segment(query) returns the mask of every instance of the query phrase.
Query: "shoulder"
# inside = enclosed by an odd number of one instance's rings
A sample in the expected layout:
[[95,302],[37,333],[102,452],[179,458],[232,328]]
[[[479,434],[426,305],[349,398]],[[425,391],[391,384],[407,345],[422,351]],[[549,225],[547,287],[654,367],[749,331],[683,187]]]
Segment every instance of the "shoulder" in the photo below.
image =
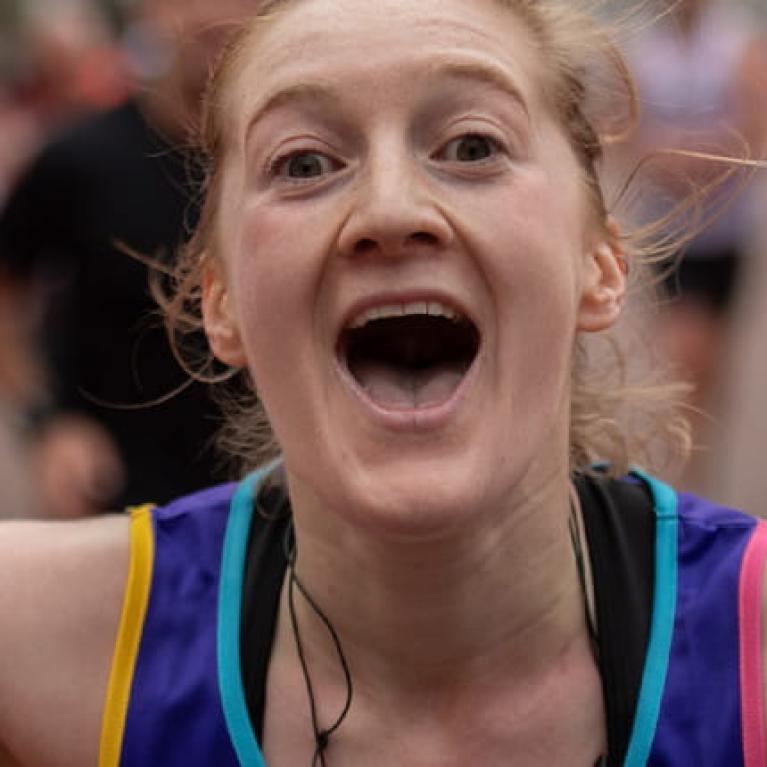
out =
[[[112,580],[118,584],[124,579],[115,577],[116,572],[127,567],[129,551],[129,517],[125,515],[113,515],[71,522],[48,522],[26,521],[0,523],[0,609],[13,607],[17,618],[30,613],[30,619],[36,619],[46,606],[52,606],[68,589],[76,588],[82,594],[101,592]],[[56,617],[61,611],[55,609],[50,617]],[[8,635],[4,630],[0,636],[7,639]]]
[[169,536],[183,543],[186,538],[200,545],[205,545],[205,537],[215,535],[217,531],[223,532],[227,520],[232,499],[238,487],[237,483],[228,483],[211,487],[179,498],[161,507],[155,507],[152,511],[153,524],[159,536],[160,531],[167,532]]
[[212,515],[220,516],[227,513],[233,497],[238,487],[238,483],[230,482],[209,487],[179,498],[163,506],[157,507],[153,512],[159,523],[175,520],[185,519],[191,522],[198,521],[203,522]]
[[611,544],[623,540],[629,556],[637,549],[656,548],[662,541],[669,553],[673,550],[675,566],[700,566],[704,563],[729,560],[736,573],[746,550],[756,533],[757,520],[749,514],[687,492],[679,492],[669,485],[642,471],[636,470],[628,477],[591,476],[577,483],[588,522],[591,516],[592,526],[598,530],[605,527]]
[[103,710],[124,600],[129,596],[128,581],[153,570],[153,561],[162,561],[165,575],[171,570],[213,572],[217,567],[230,504],[236,484],[218,486],[175,501],[161,508],[76,522],[0,522],[0,764],[5,764],[3,748],[25,767],[96,763]]
[[741,531],[746,541],[755,530],[758,520],[750,514],[693,494],[679,491],[676,495],[676,513],[680,524],[689,527],[695,527],[713,534],[730,530],[730,535],[736,536],[735,531]]
[[[21,521],[0,522],[0,615],[7,614],[6,609],[13,609],[19,626],[61,618],[67,619],[73,613],[73,604],[61,602],[72,592],[78,594],[77,607],[98,612],[104,608],[103,597],[120,596],[125,583],[131,552],[131,529],[140,515],[146,520],[152,537],[156,537],[155,530],[183,537],[191,529],[204,533],[225,526],[231,500],[237,485],[231,483],[213,487],[178,499],[162,507],[149,507],[152,514],[114,514],[86,520],[61,522]],[[9,636],[4,630],[0,635],[0,648]],[[92,595],[95,599],[92,605],[86,598]]]
[[231,502],[238,485],[233,483],[213,487],[181,498],[163,507],[154,509],[152,514],[153,568],[156,572],[179,572],[183,570],[188,575],[194,572],[208,574],[213,577],[218,573]]
[[97,746],[100,715],[128,570],[129,556],[129,517],[117,515],[84,521],[50,523],[36,522],[0,523],[0,731],[0,742],[24,764],[59,763],[63,754],[69,754],[71,763],[86,763]]

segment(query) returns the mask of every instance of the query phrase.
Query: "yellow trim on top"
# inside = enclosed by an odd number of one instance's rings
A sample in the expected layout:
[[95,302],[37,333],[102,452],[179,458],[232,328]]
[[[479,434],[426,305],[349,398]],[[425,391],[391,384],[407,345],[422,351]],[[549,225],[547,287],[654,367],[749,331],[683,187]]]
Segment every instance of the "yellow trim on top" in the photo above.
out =
[[131,508],[130,545],[130,565],[103,714],[100,745],[99,767],[119,767],[121,757],[123,736],[135,666],[151,587],[154,553],[154,541],[151,511],[153,505]]

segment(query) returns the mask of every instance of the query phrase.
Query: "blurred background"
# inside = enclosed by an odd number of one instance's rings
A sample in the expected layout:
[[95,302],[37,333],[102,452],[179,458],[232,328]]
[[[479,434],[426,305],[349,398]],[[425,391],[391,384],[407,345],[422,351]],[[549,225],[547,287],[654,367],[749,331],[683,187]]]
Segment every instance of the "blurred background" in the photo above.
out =
[[[196,169],[186,152],[208,66],[236,22],[258,4],[249,0],[0,0],[0,488],[0,516],[82,516],[145,501],[160,502],[224,477],[209,448],[217,420],[204,392],[184,389],[174,402],[126,411],[110,406],[146,403],[184,384],[184,379],[151,316],[145,268],[118,251],[117,242],[159,258],[170,258],[196,221]],[[662,275],[667,295],[659,308],[641,317],[647,343],[693,385],[689,399],[697,446],[690,465],[668,477],[682,487],[767,516],[767,470],[762,455],[767,444],[767,171],[753,176],[735,204],[718,210],[716,225],[685,248],[680,269],[672,276]],[[617,186],[641,156],[670,146],[767,158],[767,1],[759,0],[680,0],[670,11],[668,1],[641,2],[648,16],[663,14],[654,24],[637,24],[621,38],[639,86],[643,114],[633,141],[610,158],[605,173]],[[660,217],[682,199],[691,185],[704,186],[711,177],[711,164],[688,158],[664,158],[660,172],[643,174],[644,202],[632,211],[627,227]],[[638,6],[630,0],[615,0],[609,10]],[[741,184],[736,179],[722,187],[727,195]]]
[[[147,267],[132,252],[167,267],[197,221],[201,171],[190,146],[211,64],[243,19],[258,7],[258,0],[138,0],[122,3],[93,0],[0,0],[0,349],[0,484],[4,488],[0,516],[37,515],[74,518],[146,502],[162,503],[226,477],[212,444],[219,420],[208,387],[192,382],[176,361],[149,290]],[[202,348],[200,339],[192,339],[193,351]]]

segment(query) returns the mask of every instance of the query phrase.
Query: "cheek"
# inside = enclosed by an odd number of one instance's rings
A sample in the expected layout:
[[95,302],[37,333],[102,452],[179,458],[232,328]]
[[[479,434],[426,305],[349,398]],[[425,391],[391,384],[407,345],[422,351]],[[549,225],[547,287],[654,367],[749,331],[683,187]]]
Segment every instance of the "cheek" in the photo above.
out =
[[567,392],[579,301],[580,281],[579,269],[582,261],[584,219],[582,215],[582,199],[577,188],[568,190],[556,185],[543,173],[522,183],[509,194],[477,206],[474,212],[474,252],[487,254],[482,265],[495,309],[496,365],[500,397],[509,399],[508,406],[516,411],[522,401],[530,409],[556,410]]
[[317,336],[321,329],[317,321],[319,294],[325,262],[317,224],[303,215],[289,215],[265,205],[244,208],[238,239],[233,248],[230,270],[240,329],[250,372],[268,410],[278,410],[281,400],[297,387],[301,387],[311,380],[308,374],[314,364]]
[[315,279],[311,256],[312,238],[303,234],[311,228],[285,226],[285,216],[267,209],[245,211],[240,236],[235,248],[231,271],[241,321],[245,336],[253,339],[278,333],[289,333],[300,313],[307,310],[309,303],[308,298]]
[[551,321],[565,322],[569,318],[574,325],[580,281],[579,271],[583,248],[583,222],[581,199],[575,194],[559,189],[542,178],[504,196],[477,206],[473,216],[476,223],[473,227],[476,252],[490,254],[482,266],[500,315],[515,314],[518,322],[528,316],[532,319],[546,315]]

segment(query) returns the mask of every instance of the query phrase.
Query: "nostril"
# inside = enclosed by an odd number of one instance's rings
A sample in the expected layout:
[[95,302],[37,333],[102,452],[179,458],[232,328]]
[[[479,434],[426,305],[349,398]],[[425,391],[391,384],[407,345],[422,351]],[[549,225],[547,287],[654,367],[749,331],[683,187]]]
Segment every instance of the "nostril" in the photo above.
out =
[[419,231],[412,234],[408,239],[412,242],[418,244],[435,245],[437,242],[437,237],[431,233],[423,231]]
[[365,255],[374,251],[377,247],[376,242],[370,238],[362,238],[355,243],[354,252],[358,255]]
[[436,235],[426,231],[416,231],[401,239],[396,237],[386,238],[364,237],[357,240],[353,249],[354,256],[365,256],[380,253],[387,255],[400,255],[410,247],[415,246],[436,246],[440,240]]

